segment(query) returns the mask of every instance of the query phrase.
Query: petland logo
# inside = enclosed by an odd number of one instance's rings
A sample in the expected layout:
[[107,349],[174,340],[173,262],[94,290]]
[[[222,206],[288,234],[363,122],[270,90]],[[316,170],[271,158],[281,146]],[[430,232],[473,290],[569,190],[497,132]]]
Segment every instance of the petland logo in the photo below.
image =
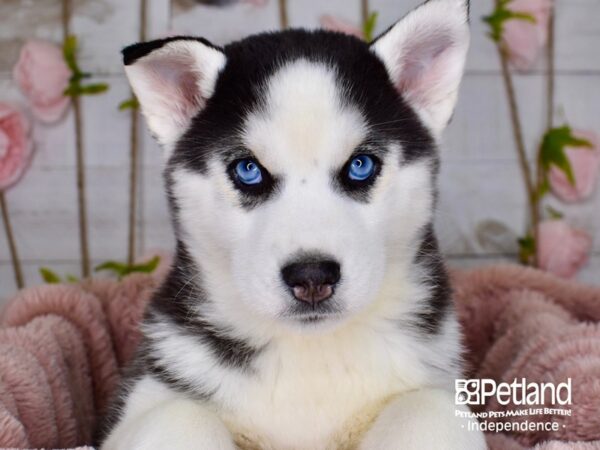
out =
[[506,382],[498,383],[492,379],[455,379],[455,399],[456,405],[485,405],[488,399],[495,397],[496,401],[501,405],[524,405],[531,406],[552,404],[553,405],[571,405],[571,377],[565,382],[557,384],[553,383],[529,383],[524,377],[520,380],[516,379],[511,383]]

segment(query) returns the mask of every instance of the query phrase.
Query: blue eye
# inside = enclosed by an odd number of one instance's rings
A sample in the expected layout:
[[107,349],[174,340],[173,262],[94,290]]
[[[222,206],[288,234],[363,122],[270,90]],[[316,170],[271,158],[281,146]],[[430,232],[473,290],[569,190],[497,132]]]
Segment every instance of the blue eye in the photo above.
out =
[[367,155],[361,155],[354,158],[351,162],[348,171],[348,176],[350,180],[357,181],[364,181],[371,177],[375,171],[375,164],[374,159]]
[[261,183],[263,179],[261,170],[258,164],[255,160],[251,159],[245,159],[238,162],[235,168],[235,172],[239,181],[246,185],[256,185]]

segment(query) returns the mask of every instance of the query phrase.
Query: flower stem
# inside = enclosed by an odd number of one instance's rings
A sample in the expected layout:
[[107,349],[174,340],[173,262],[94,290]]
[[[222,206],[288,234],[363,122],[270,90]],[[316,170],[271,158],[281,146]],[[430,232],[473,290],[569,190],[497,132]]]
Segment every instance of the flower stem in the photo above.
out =
[[0,191],[0,207],[9,248],[11,258],[14,272],[15,281],[18,288],[21,289],[24,287],[24,278],[14,236],[9,216],[8,207],[5,198],[4,191]]
[[361,16],[363,27],[363,29],[365,25],[369,19],[369,15],[370,9],[369,4],[369,0],[361,0]]
[[90,263],[88,239],[87,213],[86,192],[85,161],[85,156],[83,142],[83,138],[81,102],[79,96],[73,96],[73,105],[75,120],[76,146],[77,185],[79,221],[79,229],[81,260],[82,275],[86,277],[90,275]]
[[549,129],[553,128],[554,124],[555,87],[555,5],[552,3],[548,25],[548,34],[547,57],[547,97],[547,128]]
[[[539,222],[539,210],[537,190],[533,175],[527,159],[526,149],[523,137],[522,129],[513,81],[509,68],[508,57],[508,52],[499,42],[497,45],[501,66],[503,79],[509,103],[509,109],[515,143],[522,174],[524,179],[528,199],[531,227],[534,234],[537,229]],[[534,253],[532,260],[532,265],[536,267],[537,263]]]
[[[547,64],[547,119],[546,128],[550,131],[554,126],[555,84],[555,6],[552,2],[548,24]],[[544,175],[540,157],[541,145],[536,156],[535,166],[536,187],[541,187]],[[535,201],[535,206],[539,221],[541,205],[541,196],[536,194]],[[536,245],[539,245],[538,227],[534,225],[533,234]]]
[[[90,264],[87,225],[86,190],[84,149],[83,140],[82,115],[80,98],[76,96],[72,96],[75,125],[76,155],[77,199],[78,203],[79,234],[80,242],[81,266],[82,274],[85,278],[90,275]],[[63,39],[66,40],[70,34],[71,0],[62,0],[62,13]]]
[[289,26],[289,20],[287,4],[287,0],[279,0],[279,11],[280,25],[281,29],[287,29]]
[[[137,234],[137,226],[136,222],[137,216],[137,192],[139,141],[139,112],[137,107],[133,107],[131,111],[130,140],[130,163],[129,186],[129,201],[128,236],[128,246],[127,259],[129,266],[135,262]],[[139,38],[141,42],[146,41],[147,27],[147,0],[141,0],[140,7],[140,21]]]
[[137,108],[131,108],[130,141],[130,162],[129,185],[129,206],[128,229],[128,245],[127,260],[130,265],[134,262],[135,258],[136,236],[137,197],[138,161],[138,151],[139,117]]

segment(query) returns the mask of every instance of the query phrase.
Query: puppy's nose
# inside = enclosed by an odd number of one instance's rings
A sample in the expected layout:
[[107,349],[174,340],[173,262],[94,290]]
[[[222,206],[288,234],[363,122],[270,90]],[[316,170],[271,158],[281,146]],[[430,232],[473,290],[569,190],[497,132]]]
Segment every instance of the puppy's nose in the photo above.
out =
[[333,295],[335,286],[340,279],[340,264],[333,260],[325,260],[307,259],[291,263],[282,268],[281,273],[284,282],[290,287],[295,298],[301,301],[309,303],[314,305],[328,299]]

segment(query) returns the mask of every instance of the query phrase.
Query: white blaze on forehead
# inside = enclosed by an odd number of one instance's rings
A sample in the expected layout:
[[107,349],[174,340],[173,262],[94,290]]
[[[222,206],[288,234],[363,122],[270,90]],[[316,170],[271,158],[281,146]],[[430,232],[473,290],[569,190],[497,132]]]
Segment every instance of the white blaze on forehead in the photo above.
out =
[[245,138],[248,148],[252,150],[265,166],[271,170],[283,170],[290,164],[294,164],[294,171],[307,167],[318,165],[325,167],[342,164],[366,136],[366,124],[360,112],[354,107],[343,102],[344,88],[336,78],[334,69],[323,64],[315,63],[300,59],[282,67],[267,81],[266,94],[263,110],[250,115],[246,121]]

